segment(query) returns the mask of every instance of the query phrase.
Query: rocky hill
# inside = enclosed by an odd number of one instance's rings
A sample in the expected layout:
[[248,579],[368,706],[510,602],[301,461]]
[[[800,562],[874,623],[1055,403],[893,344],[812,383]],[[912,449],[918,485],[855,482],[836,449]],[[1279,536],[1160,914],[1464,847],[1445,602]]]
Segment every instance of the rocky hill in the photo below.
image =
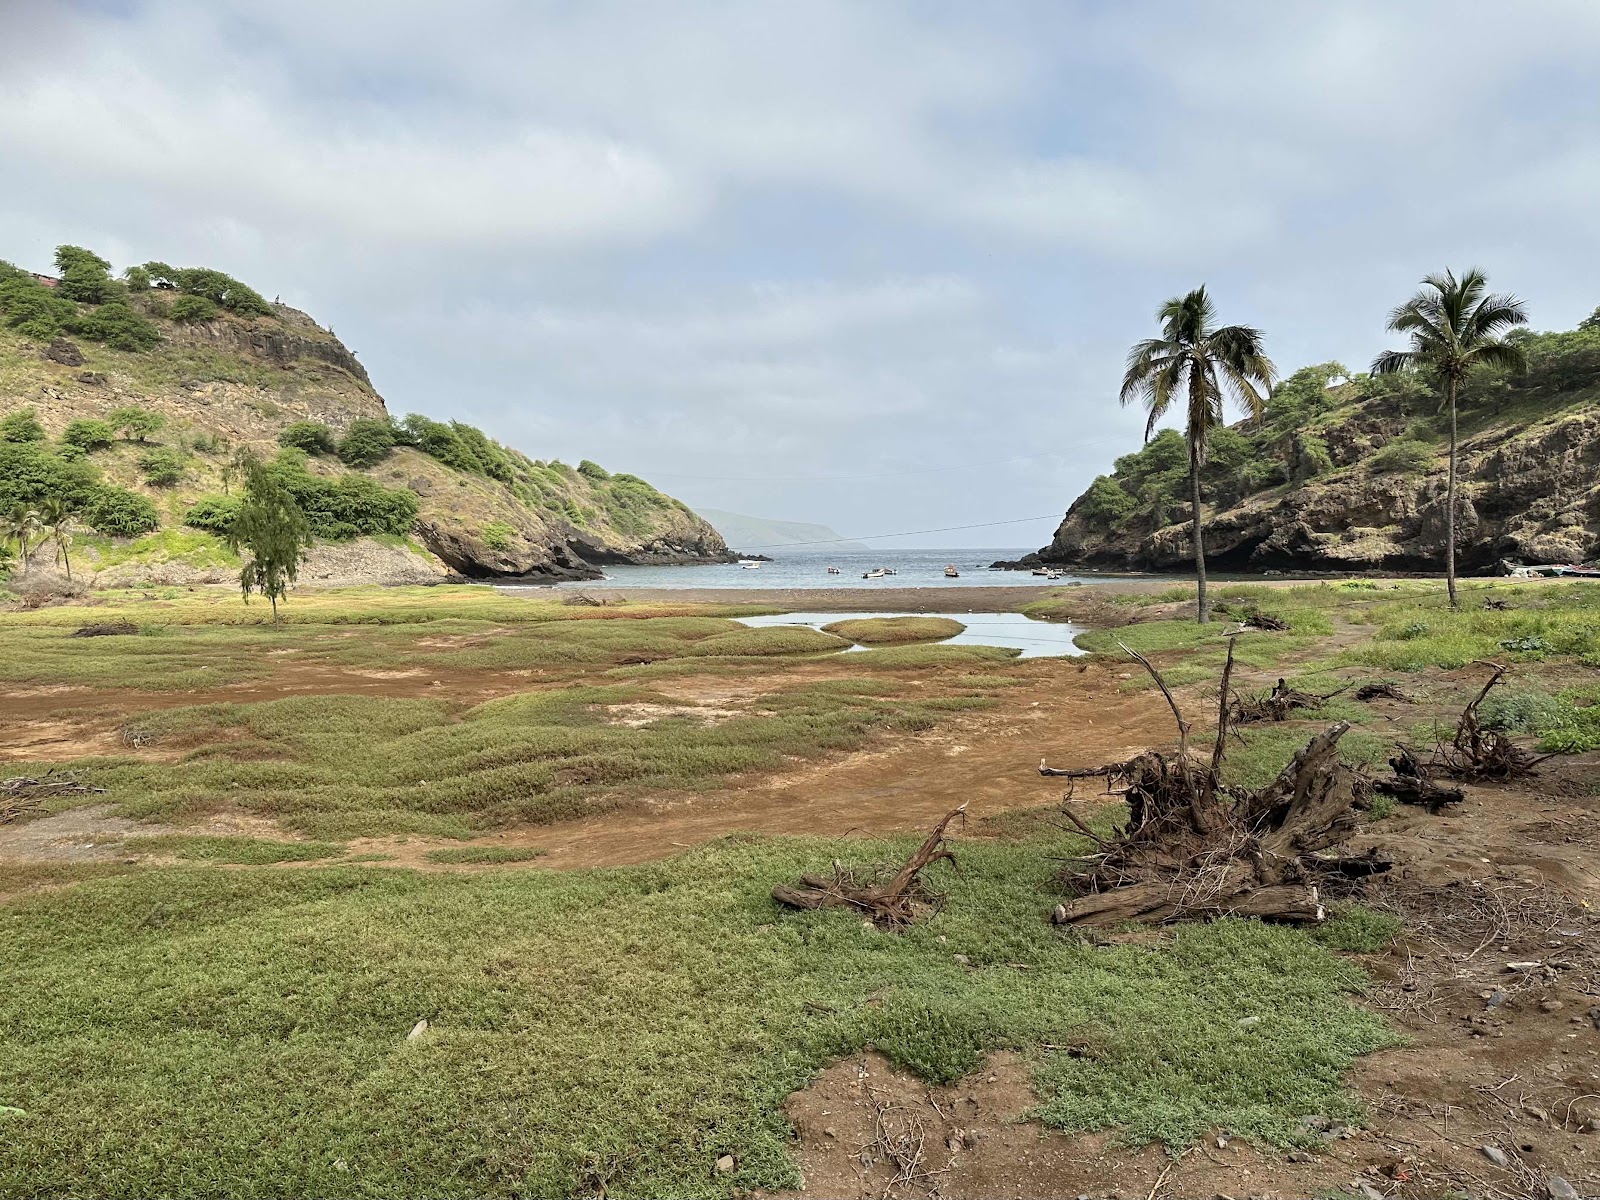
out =
[[[1245,422],[1217,432],[1203,477],[1205,543],[1209,565],[1218,570],[1441,571],[1446,465],[1445,421],[1436,392],[1420,377],[1367,377],[1331,363],[1303,369],[1277,385],[1260,426]],[[1461,403],[1459,559],[1463,570],[1484,572],[1509,564],[1580,563],[1600,557],[1600,316],[1600,310],[1574,332],[1520,334],[1530,365],[1520,377],[1483,369],[1467,383]],[[1022,561],[1113,570],[1180,571],[1192,567],[1185,441],[1169,429],[1095,481],[1071,506],[1050,544]]]
[[0,262],[0,513],[65,496],[79,515],[74,554],[81,572],[101,585],[227,580],[237,567],[222,538],[237,488],[241,450],[273,461],[311,518],[319,542],[300,578],[323,583],[417,582],[450,578],[593,578],[608,564],[725,561],[729,553],[720,535],[687,507],[634,476],[528,458],[464,424],[414,415],[396,422],[355,356],[307,314],[263,298],[223,274],[147,264],[112,280],[102,258],[64,246],[56,276],[37,276]]

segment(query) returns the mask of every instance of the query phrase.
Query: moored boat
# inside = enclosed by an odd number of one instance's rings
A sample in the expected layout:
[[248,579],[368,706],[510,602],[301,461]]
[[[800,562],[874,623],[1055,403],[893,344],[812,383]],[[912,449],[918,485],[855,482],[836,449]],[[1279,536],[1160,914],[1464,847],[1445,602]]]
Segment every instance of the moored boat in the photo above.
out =
[[947,564],[944,568],[943,574],[948,578],[958,578],[960,573],[955,564]]

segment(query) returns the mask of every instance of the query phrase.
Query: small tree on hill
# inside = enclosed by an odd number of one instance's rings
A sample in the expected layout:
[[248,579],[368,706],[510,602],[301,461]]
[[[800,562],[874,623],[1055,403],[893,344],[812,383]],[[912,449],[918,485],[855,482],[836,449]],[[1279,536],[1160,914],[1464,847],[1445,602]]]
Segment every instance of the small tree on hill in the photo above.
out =
[[226,536],[230,547],[236,551],[247,550],[250,556],[240,573],[241,590],[246,604],[254,591],[264,595],[272,605],[274,625],[278,623],[278,604],[297,577],[298,567],[312,543],[310,524],[291,493],[274,474],[259,462],[251,462],[243,499]]
[[165,425],[165,417],[139,406],[131,405],[113,410],[107,418],[114,428],[120,429],[129,440],[143,442]]
[[0,441],[15,443],[39,442],[46,440],[46,432],[38,420],[35,410],[30,407],[15,411],[0,420]]

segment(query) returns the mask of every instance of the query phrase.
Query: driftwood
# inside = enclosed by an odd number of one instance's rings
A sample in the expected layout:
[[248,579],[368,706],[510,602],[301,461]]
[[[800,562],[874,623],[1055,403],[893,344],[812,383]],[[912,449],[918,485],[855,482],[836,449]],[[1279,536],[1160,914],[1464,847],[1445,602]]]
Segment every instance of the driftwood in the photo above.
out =
[[1486,662],[1478,664],[1492,668],[1491,676],[1460,716],[1451,744],[1440,743],[1435,749],[1432,765],[1455,778],[1504,782],[1531,773],[1535,766],[1551,755],[1535,756],[1501,731],[1482,728],[1477,715],[1478,707],[1509,669],[1504,666]]
[[18,776],[0,779],[0,825],[6,824],[27,812],[39,807],[45,799],[63,795],[103,794],[104,789],[93,787],[82,782],[72,773],[52,770],[39,777]]
[[1421,806],[1431,813],[1437,813],[1444,805],[1463,802],[1465,793],[1459,788],[1444,788],[1433,781],[1430,768],[1421,762],[1410,748],[1400,747],[1396,755],[1389,759],[1394,778],[1378,780],[1374,785],[1377,791],[1391,796],[1402,803]]
[[1299,710],[1317,711],[1329,699],[1343,691],[1342,687],[1325,695],[1315,695],[1291,687],[1281,677],[1270,691],[1242,695],[1234,697],[1228,717],[1236,725],[1264,721],[1282,722]]
[[1151,923],[1235,915],[1298,922],[1322,921],[1329,891],[1348,891],[1358,879],[1390,869],[1384,856],[1341,857],[1324,853],[1351,834],[1367,798],[1368,780],[1339,760],[1338,742],[1350,726],[1341,721],[1313,738],[1268,786],[1255,790],[1226,787],[1219,778],[1228,733],[1233,652],[1231,642],[1219,697],[1219,723],[1208,763],[1188,753],[1188,726],[1159,673],[1141,658],[1169,701],[1179,725],[1182,742],[1176,756],[1149,750],[1124,763],[1062,774],[1073,778],[1102,777],[1128,804],[1128,820],[1107,839],[1089,833],[1097,851],[1072,861],[1057,878],[1071,897],[1054,911],[1056,923],[1097,926],[1133,921]]
[[1364,684],[1356,689],[1355,700],[1366,702],[1382,698],[1410,704],[1416,702],[1391,683],[1385,681]]
[[92,624],[80,627],[68,636],[75,638],[136,635],[140,628],[132,622],[126,621]]
[[835,863],[832,877],[810,874],[801,875],[798,886],[776,885],[770,894],[781,904],[798,909],[849,907],[859,910],[877,924],[888,927],[907,926],[919,917],[937,910],[943,898],[926,886],[919,873],[936,861],[945,860],[955,865],[954,855],[942,845],[948,826],[957,818],[965,819],[966,802],[944,815],[922,844],[887,881],[881,881],[881,867],[847,868]]
[[1484,609],[1494,611],[1502,611],[1509,610],[1511,606],[1509,602],[1503,599],[1494,598],[1490,597],[1485,599],[1483,605]]

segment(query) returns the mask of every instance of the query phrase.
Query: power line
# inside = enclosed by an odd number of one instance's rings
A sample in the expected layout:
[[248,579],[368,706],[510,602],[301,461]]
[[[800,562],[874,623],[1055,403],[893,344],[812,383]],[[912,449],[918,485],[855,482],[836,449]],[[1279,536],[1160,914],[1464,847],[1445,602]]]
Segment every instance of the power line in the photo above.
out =
[[[736,477],[686,475],[650,470],[650,478],[710,482],[841,482],[932,474],[956,473],[1061,456],[1059,451],[1050,451],[1037,454],[983,462],[914,469],[902,471],[848,475]],[[1085,442],[1074,443],[1073,449],[1085,449],[1113,442],[1126,441],[1119,437],[1108,437]]]
[[893,537],[918,536],[926,534],[987,528],[1044,520],[1060,520],[1058,512],[1031,517],[976,524],[911,531],[894,532],[875,535],[860,535],[802,542],[791,542],[779,544],[746,546],[746,550],[786,549],[805,546],[830,545],[847,542],[874,540]]

